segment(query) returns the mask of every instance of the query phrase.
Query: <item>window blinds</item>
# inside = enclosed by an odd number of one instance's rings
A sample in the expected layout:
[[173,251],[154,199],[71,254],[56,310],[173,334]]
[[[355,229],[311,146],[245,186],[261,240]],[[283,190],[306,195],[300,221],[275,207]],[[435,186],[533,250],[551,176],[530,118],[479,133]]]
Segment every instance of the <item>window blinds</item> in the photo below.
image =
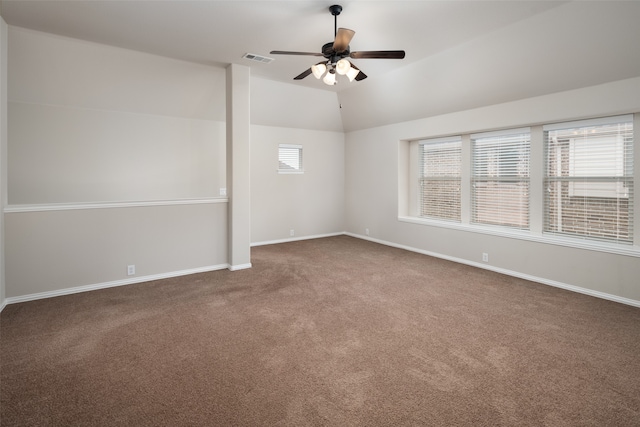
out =
[[279,172],[284,173],[300,173],[303,171],[302,166],[302,145],[284,144],[280,144],[278,154],[279,165],[278,168]]
[[497,225],[521,229],[529,229],[529,186],[530,150],[530,133],[528,128],[498,132],[471,135],[472,143],[472,223]]
[[633,237],[633,123],[631,115],[610,118],[545,126],[545,212],[544,229],[546,233],[566,235],[619,243],[632,243]]
[[461,172],[461,137],[424,141],[419,144],[420,172],[420,216],[431,218],[459,221],[461,216],[460,194]]

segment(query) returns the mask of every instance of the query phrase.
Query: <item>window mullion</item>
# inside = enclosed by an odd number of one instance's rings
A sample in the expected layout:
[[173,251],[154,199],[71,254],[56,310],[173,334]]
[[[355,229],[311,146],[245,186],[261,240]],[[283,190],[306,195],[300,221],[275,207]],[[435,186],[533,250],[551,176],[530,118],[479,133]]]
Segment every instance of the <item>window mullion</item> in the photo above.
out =
[[461,222],[464,224],[470,224],[471,220],[471,180],[472,172],[471,139],[469,135],[462,135],[461,154]]
[[541,235],[543,230],[544,216],[544,134],[542,126],[533,126],[531,129],[530,168],[530,231],[532,234]]
[[[637,143],[640,139],[638,136],[640,128],[640,113],[635,113],[633,120],[633,139],[634,143],[633,164],[630,173],[635,177],[640,177],[640,149],[635,149]],[[638,212],[640,209],[635,208],[632,222],[633,228],[633,241],[636,246],[640,246],[640,215]],[[640,185],[634,185],[633,187],[632,195],[634,202],[634,207],[638,206],[638,200],[640,200]]]

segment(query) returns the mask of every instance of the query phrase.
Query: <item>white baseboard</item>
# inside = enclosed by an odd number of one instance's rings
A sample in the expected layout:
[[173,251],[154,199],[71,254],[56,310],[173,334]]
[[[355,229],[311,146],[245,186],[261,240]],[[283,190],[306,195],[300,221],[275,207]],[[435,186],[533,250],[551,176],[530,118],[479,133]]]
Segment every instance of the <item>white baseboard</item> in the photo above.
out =
[[335,233],[323,234],[319,235],[315,235],[296,237],[289,238],[276,240],[251,243],[251,247],[283,243],[298,241],[329,237],[332,237],[347,234],[344,232],[337,232]]
[[244,263],[246,264],[231,265],[227,268],[231,271],[236,271],[244,269],[248,269],[252,267],[252,264],[250,263]]
[[[334,236],[344,235],[418,253],[472,266],[531,281],[555,287],[604,299],[640,308],[640,301],[630,299],[559,282],[522,273],[445,255],[407,246],[348,232],[340,232],[323,235],[309,236],[265,242],[252,243],[251,246],[257,246]],[[216,270],[227,269],[235,271],[252,267],[251,263],[232,266],[224,264],[193,269],[127,279],[52,291],[7,298],[0,303],[0,312],[9,304],[17,303],[101,289],[186,275]]]
[[31,301],[41,299],[54,297],[96,290],[132,284],[145,282],[169,278],[204,272],[219,270],[229,268],[228,264],[222,264],[210,266],[159,274],[155,275],[142,276],[120,280],[100,283],[91,285],[87,285],[57,290],[25,295],[17,297],[6,298],[1,308],[9,304]]
[[385,245],[447,260],[476,267],[527,280],[571,291],[591,296],[616,302],[636,307],[640,307],[640,301],[635,300],[580,287],[518,272],[463,259],[423,250],[370,237],[348,232],[343,234],[353,237]]

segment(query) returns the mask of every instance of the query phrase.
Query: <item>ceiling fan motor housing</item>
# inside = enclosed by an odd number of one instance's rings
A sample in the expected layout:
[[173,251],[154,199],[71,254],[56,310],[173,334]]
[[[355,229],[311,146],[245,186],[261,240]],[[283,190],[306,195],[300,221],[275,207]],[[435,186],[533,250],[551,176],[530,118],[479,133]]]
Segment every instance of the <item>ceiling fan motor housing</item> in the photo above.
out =
[[348,47],[343,51],[339,53],[335,52],[333,48],[334,41],[324,44],[322,48],[322,53],[325,58],[329,59],[332,64],[343,58],[349,57],[350,53],[350,48]]

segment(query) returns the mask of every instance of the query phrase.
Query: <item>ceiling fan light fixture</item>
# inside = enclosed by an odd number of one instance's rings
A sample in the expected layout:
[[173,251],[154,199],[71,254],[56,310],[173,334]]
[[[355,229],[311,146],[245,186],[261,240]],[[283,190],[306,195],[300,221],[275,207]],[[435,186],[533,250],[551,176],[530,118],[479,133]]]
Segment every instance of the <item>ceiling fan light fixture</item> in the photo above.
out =
[[346,74],[346,75],[351,83],[360,72],[360,70],[350,67]]
[[293,78],[295,80],[301,80],[312,74],[318,79],[322,79],[325,84],[330,85],[336,85],[336,73],[347,76],[350,82],[364,80],[368,76],[356,66],[350,63],[346,58],[358,59],[403,59],[405,56],[405,50],[350,51],[350,43],[356,32],[346,28],[338,28],[337,23],[337,17],[342,11],[342,6],[338,5],[333,5],[328,8],[334,17],[334,40],[324,44],[319,52],[283,51],[271,51],[271,54],[294,55],[314,56],[324,57],[323,61],[305,70],[301,73]]
[[331,86],[336,84],[336,77],[335,72],[331,72],[331,71],[327,73],[323,79],[323,82],[328,85],[332,85]]
[[326,65],[322,63],[314,65],[311,68],[313,74],[316,79],[320,79],[327,69]]
[[351,65],[349,61],[348,60],[343,58],[336,63],[336,72],[341,75],[346,75],[349,71],[351,69]]

